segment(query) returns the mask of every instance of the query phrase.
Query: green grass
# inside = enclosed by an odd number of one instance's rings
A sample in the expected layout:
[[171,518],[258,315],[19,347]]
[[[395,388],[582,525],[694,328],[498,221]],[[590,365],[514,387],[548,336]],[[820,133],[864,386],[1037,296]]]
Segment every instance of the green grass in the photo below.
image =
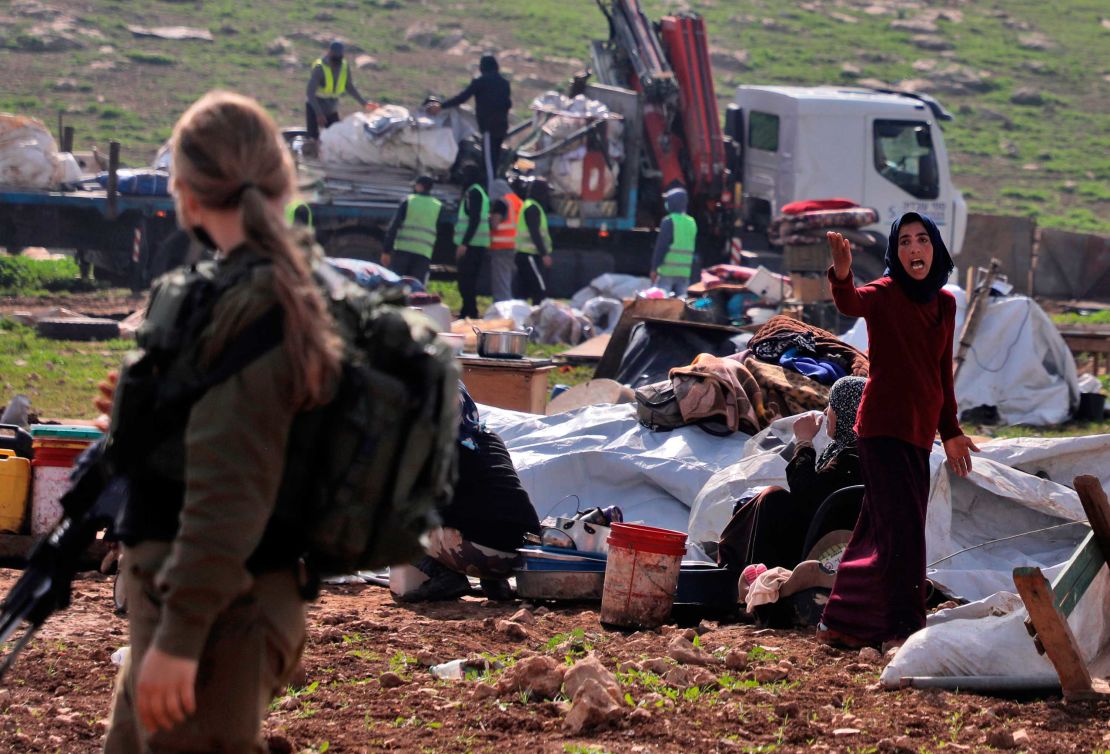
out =
[[44,292],[53,292],[79,289],[85,285],[79,278],[79,270],[77,264],[70,258],[51,260],[40,260],[19,256],[0,255],[0,295],[16,295],[21,296],[34,295]]
[[1080,325],[1110,325],[1110,309],[1104,309],[1098,311],[1084,314],[1073,312],[1055,314],[1051,316],[1052,321],[1057,324]]
[[24,393],[31,399],[33,411],[52,418],[93,419],[97,413],[92,404],[97,385],[109,370],[118,368],[125,352],[135,346],[131,340],[117,340],[94,343],[67,342],[40,338],[31,328],[0,318],[0,400],[6,401],[12,394]]

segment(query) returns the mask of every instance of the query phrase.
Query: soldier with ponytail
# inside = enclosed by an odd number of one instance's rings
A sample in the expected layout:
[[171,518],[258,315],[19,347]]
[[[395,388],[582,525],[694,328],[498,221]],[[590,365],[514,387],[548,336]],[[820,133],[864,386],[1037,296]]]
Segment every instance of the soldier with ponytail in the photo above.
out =
[[[213,91],[189,108],[174,127],[172,187],[180,226],[217,251],[216,262],[168,274],[156,284],[138,342],[141,350],[125,364],[113,405],[110,439],[118,468],[130,480],[130,495],[116,529],[124,546],[122,566],[132,647],[116,681],[106,752],[265,752],[259,726],[271,699],[285,687],[299,659],[305,637],[304,586],[293,537],[272,518],[277,497],[305,475],[286,473],[290,431],[298,413],[329,401],[339,380],[341,343],[312,273],[313,246],[305,233],[287,227],[282,211],[294,192],[292,164],[274,122],[254,100],[235,94]],[[172,394],[169,384],[196,386],[190,395]],[[262,332],[280,332],[280,339],[259,337]]]

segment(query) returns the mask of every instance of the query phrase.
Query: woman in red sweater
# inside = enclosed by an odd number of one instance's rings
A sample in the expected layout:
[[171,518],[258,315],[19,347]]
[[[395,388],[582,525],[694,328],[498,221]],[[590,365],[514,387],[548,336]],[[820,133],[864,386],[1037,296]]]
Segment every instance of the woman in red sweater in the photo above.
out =
[[971,469],[970,451],[978,449],[959,427],[953,384],[952,347],[956,304],[953,295],[942,289],[954,265],[935,224],[927,216],[910,212],[893,222],[886,253],[887,275],[857,289],[852,280],[850,242],[836,232],[827,233],[833,264],[828,273],[836,306],[845,315],[865,318],[868,327],[870,371],[857,418],[858,449],[865,489],[862,511],[839,567],[836,581],[818,630],[819,641],[851,648],[872,645],[896,645],[925,625],[925,521],[930,479],[929,456],[938,428],[949,464],[955,473],[965,477]]

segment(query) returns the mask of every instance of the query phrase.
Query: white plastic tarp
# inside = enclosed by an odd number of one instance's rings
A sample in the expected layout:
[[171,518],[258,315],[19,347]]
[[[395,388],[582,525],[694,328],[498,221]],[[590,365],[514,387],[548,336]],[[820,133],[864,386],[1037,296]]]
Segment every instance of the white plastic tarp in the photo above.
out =
[[370,113],[358,112],[352,114],[322,131],[320,137],[322,161],[329,164],[390,166],[422,171],[443,173],[450,169],[458,153],[458,140],[450,122],[443,119],[411,114],[408,109],[395,105],[385,105]]
[[59,155],[55,142],[49,131],[41,121],[29,117],[0,113],[0,185],[45,189],[55,187],[64,180],[75,180],[67,175],[67,161]]
[[[1003,424],[1049,425],[1064,422],[1071,416],[1079,401],[1079,387],[1074,358],[1056,327],[1040,307],[1030,298],[1018,295],[991,299],[975,334],[955,386],[959,412],[984,405],[995,406]],[[866,350],[868,342],[865,322],[861,318],[841,339],[860,350]],[[967,306],[966,295],[957,285],[945,286],[957,298],[956,341],[962,328]]]
[[[482,416],[504,439],[539,515],[573,513],[577,502],[581,507],[620,505],[629,519],[689,532],[691,542],[717,541],[738,499],[765,485],[786,485],[784,451],[795,416],[780,420],[752,439],[740,433],[718,439],[693,426],[666,433],[653,433],[637,423],[634,404],[593,406],[546,418],[481,406]],[[1106,474],[1110,464],[1110,434],[1096,437],[995,440],[975,459],[972,476],[961,480],[947,470],[942,449],[936,445],[930,459],[932,474],[926,536],[930,577],[952,592],[971,600],[1013,588],[1011,572],[1015,565],[1041,566],[1051,575],[1069,556],[1086,531],[1082,525],[1067,524],[1085,518],[1076,493],[1067,486],[1076,473]],[[1049,527],[1058,528],[982,546],[986,542]],[[1051,479],[1037,477],[1010,464],[1037,471],[1047,471]]]

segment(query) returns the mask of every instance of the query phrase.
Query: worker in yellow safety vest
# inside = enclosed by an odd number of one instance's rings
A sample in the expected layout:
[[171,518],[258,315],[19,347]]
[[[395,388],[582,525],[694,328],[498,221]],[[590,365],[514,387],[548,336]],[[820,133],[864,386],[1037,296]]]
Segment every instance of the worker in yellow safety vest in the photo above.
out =
[[495,197],[490,214],[491,235],[490,248],[491,294],[495,302],[513,299],[513,276],[515,268],[515,256],[518,224],[524,201],[514,192],[506,181],[499,179],[491,183],[491,195]]
[[437,234],[438,221],[442,207],[441,201],[429,195],[435,181],[429,176],[424,175],[417,178],[414,185],[414,191],[400,204],[386,233],[385,250],[381,258],[382,264],[401,276],[414,278],[426,285]]
[[300,198],[296,198],[287,203],[285,209],[285,217],[287,225],[291,227],[303,227],[311,231],[313,230],[313,221],[311,209],[308,203]]
[[654,285],[679,297],[684,297],[689,286],[694,264],[697,223],[687,212],[688,194],[683,187],[674,187],[663,195],[668,214],[661,220],[653,257],[651,279]]
[[464,169],[462,183],[467,187],[460,201],[454,236],[456,248],[458,286],[462,302],[460,318],[478,318],[480,314],[477,307],[477,290],[480,271],[490,246],[490,199],[482,184],[483,172],[475,165],[470,164]]
[[314,63],[306,91],[306,129],[308,138],[314,140],[319,138],[320,129],[326,128],[339,120],[338,99],[347,92],[367,110],[375,109],[378,105],[369,102],[359,93],[353,82],[348,62],[344,58],[344,47],[342,42],[334,41],[330,44],[328,53]]
[[541,199],[546,199],[547,183],[533,179],[526,182],[526,197],[521,208],[516,235],[516,297],[522,299],[530,298],[533,305],[541,303],[546,296],[546,285],[542,268],[550,269],[553,263],[552,254],[553,249],[545,210]]

